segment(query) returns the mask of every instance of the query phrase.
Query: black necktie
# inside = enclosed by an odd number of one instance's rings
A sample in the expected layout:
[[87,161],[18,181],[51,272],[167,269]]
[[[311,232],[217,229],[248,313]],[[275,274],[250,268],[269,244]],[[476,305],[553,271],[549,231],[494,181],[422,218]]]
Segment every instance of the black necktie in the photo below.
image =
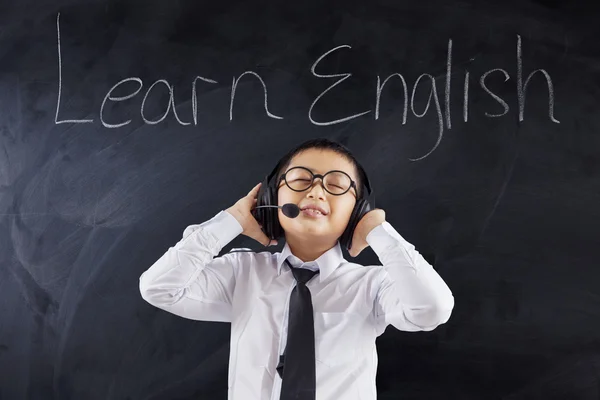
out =
[[287,339],[286,348],[283,355],[280,355],[279,363],[276,369],[282,379],[280,400],[315,400],[316,387],[315,344],[313,310],[311,294],[306,284],[318,271],[313,271],[303,268],[294,268],[286,258],[287,263],[291,269],[297,284],[292,291],[290,298],[290,302]]

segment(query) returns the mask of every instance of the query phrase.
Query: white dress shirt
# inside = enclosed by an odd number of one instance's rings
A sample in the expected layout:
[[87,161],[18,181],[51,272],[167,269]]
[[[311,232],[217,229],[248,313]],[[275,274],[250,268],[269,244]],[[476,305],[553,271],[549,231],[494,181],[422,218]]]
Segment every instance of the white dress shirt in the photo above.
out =
[[235,252],[216,257],[225,245],[243,232],[242,225],[224,209],[204,223],[188,226],[183,233],[183,237],[140,276],[139,286],[142,297],[149,303],[168,312],[193,320],[231,322],[230,352],[228,378],[228,400],[279,400],[282,381],[275,368],[286,347],[289,298],[296,281],[285,259],[295,266],[321,270],[306,284],[310,290],[314,309],[316,370],[316,400],[373,400],[377,398],[375,378],[378,360],[375,341],[390,324],[402,331],[430,331],[449,320],[454,304],[452,292],[431,265],[386,221],[374,228],[365,239],[384,265],[364,266],[344,260],[339,242],[316,260],[304,263],[292,254],[287,242],[281,252]]

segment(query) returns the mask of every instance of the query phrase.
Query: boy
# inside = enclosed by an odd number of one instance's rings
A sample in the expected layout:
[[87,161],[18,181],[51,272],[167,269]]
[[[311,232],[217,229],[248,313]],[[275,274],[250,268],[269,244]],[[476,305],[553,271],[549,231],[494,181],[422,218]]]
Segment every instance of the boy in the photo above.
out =
[[[363,180],[355,159],[346,147],[326,139],[316,139],[304,143],[286,155],[277,174],[277,205],[292,203],[301,208],[300,215],[290,219],[278,208],[277,215],[284,232],[285,244],[281,252],[235,252],[216,257],[224,246],[241,233],[266,246],[277,243],[267,237],[252,214],[257,202],[259,183],[245,197],[204,223],[186,227],[181,240],[172,247],[140,277],[140,290],[143,298],[152,305],[182,317],[198,320],[232,322],[228,384],[228,400],[285,400],[293,398],[327,400],[373,400],[377,397],[375,381],[377,358],[375,340],[390,324],[403,331],[430,331],[449,320],[454,304],[454,298],[449,288],[433,268],[385,219],[385,211],[375,208],[363,216],[353,232],[350,253],[353,258],[370,245],[383,265],[364,266],[344,260],[339,239],[348,224],[355,202],[363,196]],[[296,271],[313,271],[314,277],[303,283]],[[312,174],[325,174],[330,171],[340,171],[315,179]],[[303,304],[298,298],[304,289]],[[304,332],[292,340],[294,332]],[[305,353],[304,359],[299,359],[298,352]],[[290,311],[302,306],[304,311]],[[295,384],[301,389],[288,389]]]

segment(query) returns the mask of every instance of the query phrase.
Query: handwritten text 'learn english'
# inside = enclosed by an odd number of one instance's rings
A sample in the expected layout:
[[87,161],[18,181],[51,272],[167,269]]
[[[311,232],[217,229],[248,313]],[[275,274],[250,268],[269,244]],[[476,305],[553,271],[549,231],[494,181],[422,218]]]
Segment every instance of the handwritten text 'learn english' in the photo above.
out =
[[[424,156],[411,160],[415,161],[425,158],[434,151],[442,140],[444,128],[444,115],[447,128],[451,130],[450,99],[452,60],[452,39],[448,43],[444,106],[444,113],[440,104],[435,77],[424,72],[417,78],[412,88],[410,103],[412,113],[418,118],[424,117],[428,111],[433,97],[438,123],[438,139],[433,148]],[[175,109],[173,87],[167,80],[158,79],[148,88],[142,101],[140,114],[145,124],[157,124],[163,121],[172,109],[176,120],[182,125],[190,125],[191,122],[182,122]],[[549,119],[555,123],[561,123],[554,116],[554,91],[551,76],[543,69],[538,69],[530,73],[523,83],[522,76],[521,36],[517,34],[517,80],[516,84],[519,114],[519,121],[523,121],[527,87],[533,75],[539,71],[546,79],[548,89]],[[131,119],[118,123],[107,123],[104,118],[104,108],[107,101],[119,102],[134,98],[141,90],[144,84],[139,77],[129,77],[118,82],[107,92],[100,108],[100,120],[105,128],[118,128],[129,124]],[[348,45],[341,45],[328,51],[317,59],[311,67],[312,74],[318,78],[339,78],[313,100],[308,112],[308,117],[313,124],[323,126],[341,123],[360,117],[373,111],[368,110],[335,120],[327,121],[317,121],[312,117],[313,109],[325,94],[353,75],[351,73],[321,74],[315,71],[317,64],[330,54],[342,48],[352,48]],[[163,84],[168,88],[170,96],[165,112],[162,117],[156,120],[149,120],[144,115],[144,105],[152,89],[159,83]],[[408,105],[408,89],[406,81],[401,73],[393,73],[383,80],[377,75],[374,120],[379,119],[380,99],[384,86],[393,77],[399,78],[403,86],[404,94],[403,114],[402,125],[406,124]],[[55,124],[74,123],[93,123],[93,119],[59,119],[62,85],[62,64],[60,38],[60,12],[57,19],[58,57],[59,87],[55,119]],[[237,84],[243,76],[253,76],[262,84],[264,93],[264,109],[269,118],[284,119],[269,111],[267,99],[267,87],[261,76],[253,71],[245,71],[237,77],[233,76],[229,113],[229,119],[233,120],[233,109]],[[491,73],[503,73],[505,82],[511,78],[505,69],[497,68],[485,72],[479,79],[480,87],[502,106],[504,110],[501,114],[484,113],[488,117],[500,117],[507,114],[509,110],[508,104],[486,86],[485,80]],[[431,83],[428,101],[422,113],[415,112],[414,101],[416,89],[423,78]],[[198,80],[215,85],[217,81],[197,75],[192,82],[192,116],[194,125],[197,125],[197,106],[196,85]],[[136,91],[126,96],[116,97],[111,95],[119,86],[132,81],[137,82],[139,86]],[[463,90],[463,121],[468,121],[469,72],[465,71]]]

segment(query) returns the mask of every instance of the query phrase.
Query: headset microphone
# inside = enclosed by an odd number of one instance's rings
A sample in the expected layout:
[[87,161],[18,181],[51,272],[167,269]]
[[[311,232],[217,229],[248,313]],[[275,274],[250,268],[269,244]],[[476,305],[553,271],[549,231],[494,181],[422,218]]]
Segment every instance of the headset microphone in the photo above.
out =
[[268,207],[281,208],[284,215],[290,218],[295,218],[299,215],[300,211],[299,207],[295,204],[291,203],[287,203],[282,206],[278,206],[268,205],[254,207],[257,208]]

